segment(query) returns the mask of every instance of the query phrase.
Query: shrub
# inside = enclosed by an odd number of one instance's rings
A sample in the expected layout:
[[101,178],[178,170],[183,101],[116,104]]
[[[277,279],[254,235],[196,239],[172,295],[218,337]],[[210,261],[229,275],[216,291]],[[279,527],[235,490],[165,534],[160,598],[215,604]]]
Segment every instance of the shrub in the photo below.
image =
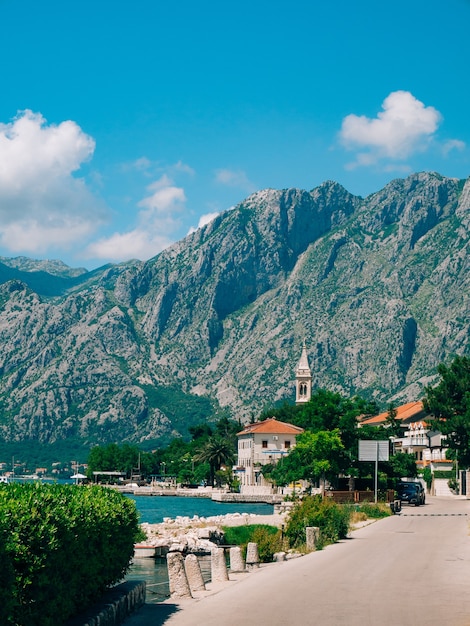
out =
[[364,503],[359,506],[354,508],[359,512],[365,514],[366,518],[374,519],[378,519],[390,516],[391,514],[390,506],[383,503],[374,504],[372,503]]
[[335,542],[346,537],[349,529],[350,510],[349,507],[336,504],[328,499],[324,499],[320,496],[311,496],[305,498],[295,506],[289,517],[285,533],[289,541],[290,546],[297,548],[302,547],[306,542],[306,535],[305,528],[311,526],[319,527],[320,531],[320,537],[317,546],[320,548],[327,544]]
[[455,472],[452,470],[435,470],[433,475],[435,479],[451,479],[455,476]]
[[258,550],[260,562],[265,563],[272,562],[274,554],[282,550],[282,538],[281,531],[274,527],[264,527],[258,526],[254,531],[250,540],[258,545]]
[[13,607],[13,593],[15,577],[11,555],[9,551],[8,540],[8,528],[5,520],[2,516],[0,520],[0,624],[8,624],[8,620]]
[[0,516],[9,530],[6,539],[6,555],[11,561],[14,577],[10,591],[12,602],[8,618],[0,623],[27,626],[56,626],[87,607],[99,598],[108,587],[120,581],[128,569],[138,528],[138,516],[134,503],[117,492],[98,486],[86,486],[27,484],[12,483],[0,487]]
[[248,525],[233,527],[223,527],[224,536],[227,544],[238,545],[242,548],[244,556],[246,556],[246,550],[248,542],[253,542],[257,543],[260,560],[262,562],[272,562],[274,553],[282,550],[282,536],[281,532],[277,527],[268,525],[259,524],[257,525]]

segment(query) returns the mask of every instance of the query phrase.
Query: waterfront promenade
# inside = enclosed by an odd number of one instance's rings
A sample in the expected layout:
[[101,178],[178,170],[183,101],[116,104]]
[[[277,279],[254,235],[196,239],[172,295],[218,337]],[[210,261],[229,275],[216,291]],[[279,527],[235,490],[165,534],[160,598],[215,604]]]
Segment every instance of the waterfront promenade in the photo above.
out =
[[126,622],[126,626],[194,626],[198,625],[211,626],[302,626],[321,623],[325,626],[403,626],[432,625],[462,626],[470,624],[470,541],[469,533],[470,501],[456,498],[430,498],[425,507],[404,507],[401,514],[365,526],[351,533],[351,538],[320,551],[295,560],[266,566],[255,572],[237,575],[235,579],[202,593],[198,599],[179,601],[168,600],[162,604],[146,605]]

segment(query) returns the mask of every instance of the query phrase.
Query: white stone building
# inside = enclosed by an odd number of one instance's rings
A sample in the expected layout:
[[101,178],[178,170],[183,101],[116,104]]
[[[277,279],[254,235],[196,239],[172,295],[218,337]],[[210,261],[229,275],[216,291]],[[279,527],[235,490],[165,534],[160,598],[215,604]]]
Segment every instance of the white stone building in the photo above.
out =
[[245,487],[270,487],[270,483],[266,482],[261,473],[261,466],[278,462],[296,445],[296,436],[303,432],[302,428],[277,420],[273,417],[260,422],[247,425],[244,430],[238,433],[238,459],[235,471],[240,482],[242,492],[246,492]]

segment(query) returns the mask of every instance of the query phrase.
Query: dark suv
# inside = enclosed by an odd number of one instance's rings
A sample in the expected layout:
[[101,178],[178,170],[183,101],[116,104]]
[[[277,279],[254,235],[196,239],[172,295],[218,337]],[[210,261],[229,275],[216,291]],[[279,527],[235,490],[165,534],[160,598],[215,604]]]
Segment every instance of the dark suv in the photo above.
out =
[[398,483],[396,488],[398,499],[403,503],[414,504],[415,506],[424,505],[425,503],[425,494],[423,486],[420,482],[407,482],[403,481]]

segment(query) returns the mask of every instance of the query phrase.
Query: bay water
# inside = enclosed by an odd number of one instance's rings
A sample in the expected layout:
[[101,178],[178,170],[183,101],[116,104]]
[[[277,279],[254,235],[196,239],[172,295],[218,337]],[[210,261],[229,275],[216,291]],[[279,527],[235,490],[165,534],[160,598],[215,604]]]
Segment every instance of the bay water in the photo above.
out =
[[[200,517],[209,517],[234,513],[244,513],[264,515],[269,515],[273,513],[273,505],[258,503],[219,503],[207,498],[197,498],[173,496],[138,496],[128,495],[130,499],[134,500],[140,516],[140,521],[154,524],[162,522],[164,518],[175,518],[179,516],[190,517],[196,515]],[[140,558],[134,560],[125,580],[145,580],[147,587],[147,603],[155,603],[160,602],[169,596],[169,589],[166,559],[162,558]],[[206,582],[210,579],[210,556],[200,556],[199,560],[203,576]]]

